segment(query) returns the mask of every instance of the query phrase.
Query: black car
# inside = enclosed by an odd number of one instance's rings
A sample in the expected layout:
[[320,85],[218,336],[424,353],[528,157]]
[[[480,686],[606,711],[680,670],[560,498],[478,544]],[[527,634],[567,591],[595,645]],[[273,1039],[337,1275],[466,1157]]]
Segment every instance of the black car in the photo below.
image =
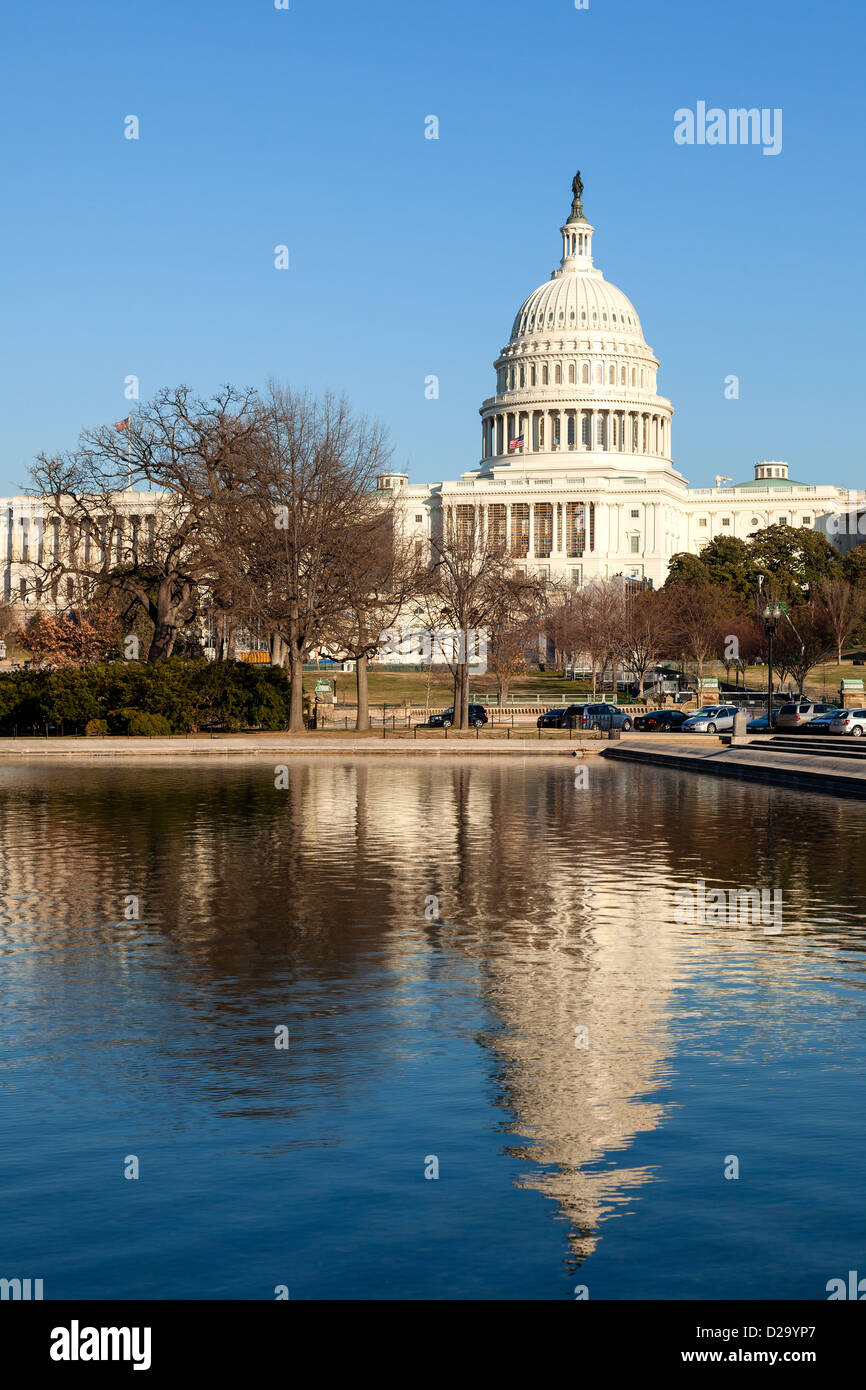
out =
[[836,708],[831,708],[825,713],[812,719],[805,727],[805,732],[816,734],[829,734],[831,722],[839,712]]
[[[488,723],[488,716],[485,707],[478,704],[470,703],[468,710],[469,724],[474,727],[479,728]],[[431,715],[427,722],[427,727],[436,727],[451,728],[454,723],[454,708],[450,707],[439,714]]]
[[635,718],[634,724],[635,730],[654,731],[671,731],[681,728],[685,720],[688,716],[685,710],[673,709],[662,709],[648,712]]
[[572,723],[575,728],[581,727],[586,706],[582,704],[574,704],[564,707],[550,708],[537,719],[537,728],[568,728]]

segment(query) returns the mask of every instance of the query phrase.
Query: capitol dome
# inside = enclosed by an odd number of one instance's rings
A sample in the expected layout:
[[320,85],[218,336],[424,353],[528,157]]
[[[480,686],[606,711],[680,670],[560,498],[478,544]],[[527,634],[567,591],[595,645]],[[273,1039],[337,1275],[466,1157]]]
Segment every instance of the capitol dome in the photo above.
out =
[[588,455],[580,467],[635,470],[635,455],[641,455],[641,472],[670,469],[670,427],[673,411],[670,401],[656,394],[659,363],[645,340],[637,312],[628,297],[595,267],[591,253],[594,229],[583,214],[583,184],[579,174],[574,180],[571,213],[561,229],[562,258],[550,278],[526,298],[514,318],[510,338],[494,364],[497,376],[496,394],[482,402],[482,472],[506,466],[510,460],[526,468],[530,462],[546,469],[565,464],[573,468],[575,460],[563,456],[576,453]]
[[628,338],[644,343],[637,311],[623,292],[605,280],[602,271],[592,268],[591,257],[573,257],[574,264],[566,272],[558,271],[526,299],[514,319],[510,342],[536,335],[573,337],[576,332],[595,333]]

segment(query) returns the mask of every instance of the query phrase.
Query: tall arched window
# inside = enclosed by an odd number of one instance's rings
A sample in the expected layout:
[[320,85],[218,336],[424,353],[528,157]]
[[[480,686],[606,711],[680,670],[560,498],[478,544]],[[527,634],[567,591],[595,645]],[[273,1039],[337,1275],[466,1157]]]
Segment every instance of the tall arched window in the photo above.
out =
[[590,371],[589,364],[584,363],[582,367],[582,383],[588,385],[590,381]]
[[576,373],[575,364],[571,363],[568,370],[569,372],[568,381],[569,379],[569,384],[576,384]]
[[547,365],[544,365],[542,371],[542,384],[546,386],[549,382],[549,370]]
[[595,377],[595,381],[597,385],[603,384],[603,366],[600,364],[596,364]]
[[608,378],[608,385],[615,385],[616,379],[616,368],[612,363],[609,367]]
[[557,363],[555,367],[555,384],[562,384],[562,371],[561,364]]

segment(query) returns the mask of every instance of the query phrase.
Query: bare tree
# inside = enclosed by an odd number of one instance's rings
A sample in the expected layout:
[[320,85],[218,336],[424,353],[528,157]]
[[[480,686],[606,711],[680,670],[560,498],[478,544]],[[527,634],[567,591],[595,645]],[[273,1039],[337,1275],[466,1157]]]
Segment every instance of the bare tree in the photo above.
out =
[[842,649],[866,614],[866,592],[856,588],[845,578],[827,576],[818,579],[815,588],[815,595],[819,608],[824,614],[832,632],[835,645],[838,665],[842,663]]
[[314,649],[327,643],[353,599],[347,588],[352,569],[345,556],[355,554],[358,527],[369,526],[373,481],[390,456],[383,427],[353,413],[346,400],[327,393],[318,400],[271,382],[264,406],[262,434],[241,484],[216,519],[215,535],[225,538],[219,568],[247,621],[258,620],[280,649],[291,678],[290,730],[303,729],[303,662]]
[[[118,608],[137,607],[153,625],[147,661],[170,657],[180,630],[194,619],[220,547],[213,544],[213,511],[232,491],[260,432],[260,410],[256,393],[224,387],[208,400],[199,399],[184,386],[161,392],[132,418],[124,435],[107,425],[83,433],[75,450],[58,456],[39,455],[32,471],[35,492],[44,498],[46,527],[54,539],[41,564],[44,580],[58,601],[78,606],[95,592],[118,599]],[[158,489],[157,505],[139,518],[128,492],[145,484]]]
[[806,678],[811,670],[833,652],[836,641],[835,631],[826,609],[815,598],[794,606],[788,618],[787,614],[780,623],[774,646],[781,671],[792,674],[798,684],[798,693],[802,697]]
[[684,656],[695,662],[699,684],[703,677],[704,663],[723,649],[725,637],[730,633],[737,616],[735,603],[729,592],[719,586],[679,583],[670,587],[672,641]]
[[499,706],[505,705],[512,681],[526,671],[530,648],[537,644],[541,631],[555,626],[555,619],[546,611],[552,586],[542,579],[531,581],[519,576],[503,576],[501,586],[492,590],[489,611],[488,667],[496,681]]
[[673,607],[670,593],[643,589],[635,591],[625,584],[609,596],[608,621],[618,656],[636,677],[638,698],[642,696],[645,674],[655,663],[674,630]]
[[329,624],[329,646],[355,660],[357,701],[356,730],[365,731],[370,728],[369,707],[368,663],[380,646],[382,633],[393,628],[426,581],[426,565],[421,557],[416,556],[412,540],[404,535],[400,514],[392,497],[371,496],[357,500],[357,516],[339,558],[336,578],[343,597],[342,605]]
[[454,721],[458,728],[466,729],[469,722],[469,677],[474,655],[480,656],[480,647],[487,639],[487,631],[507,592],[514,601],[522,591],[538,590],[538,583],[500,546],[487,546],[474,509],[468,517],[446,515],[441,536],[431,540],[432,562],[427,586],[422,597],[430,629],[453,633],[453,649],[450,656],[446,648],[442,651],[454,676]]
[[731,663],[738,672],[742,674],[744,687],[748,668],[763,651],[765,644],[765,637],[762,624],[757,618],[748,613],[742,613],[732,624],[732,634],[736,639],[735,655]]

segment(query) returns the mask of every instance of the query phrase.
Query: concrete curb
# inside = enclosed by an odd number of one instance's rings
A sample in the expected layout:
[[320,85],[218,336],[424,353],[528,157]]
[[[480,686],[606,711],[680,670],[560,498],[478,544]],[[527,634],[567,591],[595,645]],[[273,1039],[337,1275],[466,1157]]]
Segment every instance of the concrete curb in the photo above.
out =
[[640,749],[620,745],[606,747],[601,754],[607,758],[673,769],[736,778],[770,784],[786,785],[866,799],[866,770],[860,774],[799,765],[789,766],[780,762],[777,754],[774,760],[757,763],[740,761],[729,749],[720,753],[691,756],[658,750]]

